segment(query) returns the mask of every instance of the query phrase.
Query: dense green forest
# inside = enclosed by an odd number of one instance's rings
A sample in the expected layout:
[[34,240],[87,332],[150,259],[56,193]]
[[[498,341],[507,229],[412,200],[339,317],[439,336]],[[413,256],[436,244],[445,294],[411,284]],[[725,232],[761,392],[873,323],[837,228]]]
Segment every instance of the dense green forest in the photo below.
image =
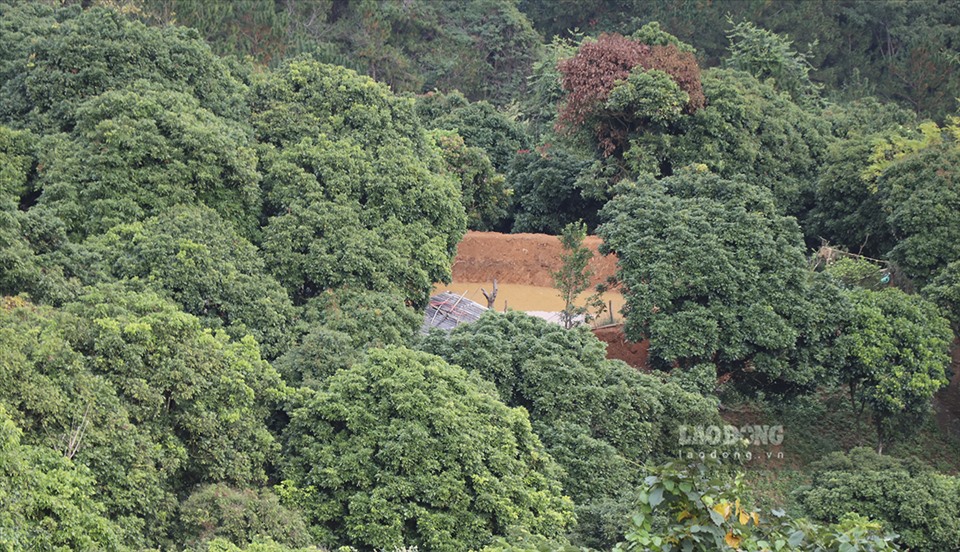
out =
[[[960,0],[0,0],[0,550],[344,551],[960,551],[960,401],[950,361],[960,322]],[[626,337],[650,345],[647,371],[606,357],[605,345],[585,325],[568,329],[519,312],[492,313],[449,332],[419,333],[433,284],[449,281],[456,247],[467,230],[562,234],[572,250],[587,231],[617,258]]]

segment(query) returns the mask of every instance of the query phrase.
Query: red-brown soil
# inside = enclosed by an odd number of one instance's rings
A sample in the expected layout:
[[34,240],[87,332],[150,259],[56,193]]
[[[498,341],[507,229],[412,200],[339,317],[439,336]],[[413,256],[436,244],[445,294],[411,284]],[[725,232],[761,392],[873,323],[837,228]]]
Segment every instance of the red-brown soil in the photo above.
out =
[[[509,234],[469,231],[461,242],[452,269],[454,282],[491,283],[496,278],[499,283],[546,287],[554,287],[551,272],[559,269],[562,248],[558,237],[541,234]],[[620,359],[635,367],[643,369],[647,367],[649,343],[634,343],[626,340],[622,325],[597,328],[593,331],[599,338],[607,343],[607,358]],[[601,241],[597,236],[588,236],[584,242],[595,254],[588,267],[592,272],[591,287],[603,282],[615,275],[617,260],[613,255],[603,256],[597,251]]]
[[634,367],[641,369],[646,369],[649,355],[649,341],[644,341],[639,343],[628,341],[625,336],[622,323],[617,325],[596,328],[592,331],[599,339],[607,343],[607,358],[622,360]]
[[960,434],[960,341],[955,341],[951,349],[952,355],[952,368],[953,374],[949,385],[935,395],[934,404],[937,416],[938,424],[942,431],[956,435]]
[[[454,282],[491,282],[496,278],[499,282],[547,287],[553,287],[551,272],[559,269],[562,250],[558,237],[541,234],[509,234],[469,231],[459,245],[452,269]],[[593,273],[591,286],[604,282],[616,273],[616,256],[602,256],[596,251],[602,240],[595,236],[588,236],[584,243],[594,251],[595,255],[588,267]]]

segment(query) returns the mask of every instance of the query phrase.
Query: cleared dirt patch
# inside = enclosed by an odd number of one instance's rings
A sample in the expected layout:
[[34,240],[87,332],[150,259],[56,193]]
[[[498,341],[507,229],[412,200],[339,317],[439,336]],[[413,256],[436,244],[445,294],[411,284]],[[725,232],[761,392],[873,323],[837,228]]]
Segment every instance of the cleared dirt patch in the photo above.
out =
[[596,328],[592,331],[598,338],[607,343],[607,358],[622,360],[634,367],[647,370],[649,354],[649,341],[644,341],[639,343],[628,341],[624,333],[622,324]]
[[[499,282],[497,298],[494,304],[494,309],[501,312],[506,308],[523,311],[547,311],[554,312],[562,310],[565,305],[556,288]],[[489,293],[492,288],[491,281],[483,282],[461,282],[456,280],[448,285],[440,284],[434,287],[433,294],[445,291],[449,291],[458,295],[465,295],[465,298],[483,305],[487,304],[481,288]],[[612,305],[615,319],[620,319],[619,311],[623,308],[625,298],[618,292],[608,292],[602,295],[605,305]],[[577,305],[583,305],[588,297],[593,294],[593,290],[589,290],[579,297]],[[600,318],[604,321],[609,320],[610,312],[605,312]]]
[[[435,291],[450,290],[481,304],[487,304],[479,288],[491,291],[492,280],[497,279],[500,290],[495,305],[496,310],[502,310],[505,302],[510,309],[528,311],[557,311],[564,308],[550,273],[559,269],[562,250],[558,237],[541,234],[509,234],[469,231],[461,242],[453,266],[453,284],[435,286]],[[636,343],[625,340],[622,325],[595,328],[594,333],[607,344],[607,358],[620,359],[635,367],[643,369],[647,367],[648,343]],[[613,255],[601,256],[597,250],[602,241],[597,236],[588,236],[584,242],[595,254],[588,267],[593,272],[591,287],[605,282],[616,273],[617,258]],[[619,312],[625,301],[620,293],[612,292],[604,295],[605,304],[612,301],[615,320],[621,320]],[[610,312],[603,314],[598,322],[608,321]]]
[[[453,264],[453,281],[460,283],[483,282],[490,283],[495,278],[501,283],[552,288],[553,283],[550,273],[559,269],[562,250],[558,237],[541,234],[509,234],[469,231],[459,245],[457,254]],[[588,268],[593,271],[592,286],[605,281],[616,272],[616,256],[600,256],[597,249],[602,240],[595,236],[588,236],[584,243],[593,250],[595,255]]]

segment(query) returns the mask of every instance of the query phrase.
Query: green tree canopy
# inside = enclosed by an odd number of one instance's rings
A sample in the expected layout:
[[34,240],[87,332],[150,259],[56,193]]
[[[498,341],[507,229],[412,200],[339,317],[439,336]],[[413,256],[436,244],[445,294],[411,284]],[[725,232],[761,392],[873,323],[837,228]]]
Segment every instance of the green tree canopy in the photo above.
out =
[[96,549],[122,550],[121,529],[105,516],[104,507],[97,499],[94,479],[84,466],[77,465],[57,451],[44,447],[22,444],[22,432],[0,404],[0,502],[3,506],[3,512],[0,516],[0,546],[7,550],[55,550],[59,551]]
[[960,334],[960,260],[949,263],[934,279],[922,289],[922,294],[929,299],[940,306],[944,315],[950,321],[955,334]]
[[811,465],[811,484],[796,491],[796,497],[804,513],[815,519],[830,522],[837,521],[849,511],[883,521],[888,528],[900,535],[900,542],[911,550],[947,551],[956,549],[960,544],[960,481],[957,477],[940,474],[916,460],[905,460],[880,455],[868,448],[857,448],[845,453],[834,453]]
[[281,495],[305,511],[319,541],[383,549],[414,545],[424,550],[461,550],[478,548],[515,526],[546,536],[560,536],[572,520],[572,503],[560,494],[557,467],[532,431],[525,411],[504,406],[490,385],[433,355],[397,348],[371,351],[366,361],[329,377],[317,392],[306,395],[294,410],[285,434],[287,446]]
[[90,470],[108,514],[123,528],[131,546],[155,546],[168,540],[175,519],[178,495],[197,483],[222,481],[240,485],[262,483],[277,448],[265,422],[285,394],[285,388],[276,372],[261,359],[255,343],[250,337],[237,343],[202,328],[198,320],[151,293],[132,293],[115,286],[93,289],[61,310],[35,306],[17,297],[5,301],[0,312],[0,400],[31,444],[54,448]]
[[853,310],[847,327],[837,345],[846,355],[839,376],[840,381],[849,386],[851,398],[870,410],[880,441],[877,446],[881,449],[894,438],[913,428],[930,414],[932,394],[949,382],[944,373],[950,362],[948,348],[953,336],[948,323],[940,314],[936,306],[918,296],[906,294],[894,288],[880,290],[854,289],[849,292]]
[[795,220],[779,213],[769,192],[738,177],[729,181],[698,167],[661,180],[646,179],[624,186],[602,212],[605,222],[597,231],[604,241],[604,252],[615,252],[619,260],[618,276],[626,291],[626,334],[633,340],[649,339],[652,364],[661,368],[676,366],[684,370],[704,362],[717,364],[719,374],[734,373],[736,378],[770,389],[812,389],[824,374],[821,366],[814,362],[791,365],[803,327],[813,312],[801,238]]
[[608,547],[619,538],[633,501],[629,490],[642,479],[640,466],[649,460],[666,458],[679,448],[679,424],[717,424],[716,403],[640,372],[620,361],[605,359],[605,345],[583,326],[569,330],[523,313],[512,312],[505,314],[489,313],[476,322],[458,327],[448,335],[434,331],[420,347],[495,383],[501,399],[508,405],[527,409],[535,431],[543,440],[547,450],[565,471],[564,488],[577,503],[578,539],[591,546]]
[[815,104],[818,99],[820,87],[811,81],[809,73],[812,67],[809,60],[813,54],[797,52],[793,47],[793,43],[787,37],[759,27],[747,21],[743,21],[734,25],[729,33],[730,45],[729,56],[723,61],[726,66],[748,72],[760,80],[773,79],[777,89],[787,92],[796,102],[805,105]]
[[289,384],[315,387],[338,370],[348,368],[363,359],[367,349],[407,345],[424,321],[422,312],[409,308],[401,297],[379,292],[340,289],[328,291],[310,300],[303,308],[297,330],[302,336],[289,352],[274,363]]
[[109,90],[121,88],[138,80],[147,80],[170,92],[178,92],[197,99],[200,106],[219,117],[245,118],[244,85],[231,72],[227,64],[214,55],[196,31],[179,26],[149,27],[131,20],[112,10],[102,9],[54,11],[22,3],[15,7],[5,6],[3,20],[20,23],[20,33],[8,27],[1,28],[0,40],[5,52],[16,53],[17,57],[7,61],[0,90],[0,119],[42,131],[70,131],[77,124],[76,111],[80,104]]
[[524,151],[513,160],[507,179],[513,188],[516,203],[512,232],[536,232],[558,235],[567,224],[583,219],[591,228],[597,226],[596,214],[604,203],[587,192],[580,181],[581,175],[592,166],[590,159],[563,149],[545,147],[534,151]]
[[771,189],[778,206],[783,212],[802,217],[810,207],[813,190],[828,144],[828,128],[816,114],[805,110],[786,94],[744,72],[727,69],[712,69],[704,72],[702,80],[708,106],[680,121],[676,135],[661,141],[651,139],[645,147],[643,137],[638,138],[633,155],[642,168],[644,163],[655,174],[669,175],[677,168],[701,162],[725,178],[733,178],[739,175],[753,183]]
[[246,129],[203,108],[197,98],[139,80],[129,87],[106,92],[78,105],[74,112],[76,125],[71,135],[50,135],[40,145],[40,197],[38,205],[64,220],[69,236],[79,237],[102,232],[119,223],[132,222],[156,215],[175,205],[203,203],[216,210],[242,234],[250,238],[256,234],[260,204],[259,174],[256,169],[257,159]]
[[208,550],[214,546],[210,542],[218,539],[237,544],[244,544],[257,539],[270,539],[291,547],[306,546],[310,541],[305,522],[299,512],[287,508],[280,504],[278,496],[268,489],[237,489],[221,483],[202,485],[180,504],[180,537],[189,549]]
[[512,0],[472,0],[439,4],[430,0],[412,0],[402,3],[379,0],[365,0],[358,2],[307,2],[263,0],[245,0],[241,2],[209,2],[202,0],[144,0],[145,14],[162,21],[173,11],[178,23],[196,28],[223,54],[252,55],[262,62],[277,65],[293,55],[308,54],[323,62],[346,66],[386,84],[396,91],[420,93],[437,89],[447,91],[460,90],[473,100],[489,100],[503,105],[524,88],[524,78],[539,48],[540,38]]
[[528,146],[528,140],[522,125],[486,101],[470,102],[459,92],[454,91],[448,93],[432,92],[416,97],[416,110],[425,127],[456,131],[468,146],[481,148],[489,157],[497,172],[505,174],[511,160],[516,154],[518,149]]
[[25,238],[25,214],[18,209],[33,190],[35,176],[36,154],[36,136],[28,132],[16,131],[4,126],[0,126],[0,295],[14,295],[26,291],[37,294],[43,280],[40,264],[31,245]]
[[295,61],[283,66],[254,86],[252,100],[257,136],[265,145],[262,160],[268,220],[263,232],[263,249],[268,268],[299,302],[329,289],[346,286],[397,293],[416,304],[423,304],[434,282],[449,280],[452,255],[465,230],[465,216],[457,183],[443,172],[443,159],[424,131],[413,111],[413,101],[394,97],[386,87],[345,69],[306,61]]
[[468,146],[456,132],[450,131],[434,130],[431,134],[442,152],[448,172],[460,181],[461,197],[467,216],[467,227],[472,230],[487,231],[498,229],[509,213],[512,205],[512,190],[507,188],[504,176],[496,171],[488,156],[481,148]]
[[878,186],[889,223],[897,240],[889,254],[916,283],[923,285],[950,263],[960,259],[960,179],[955,171],[960,164],[960,147],[954,142],[927,148],[893,161],[878,177]]
[[809,233],[824,238],[831,243],[859,254],[878,256],[886,254],[895,243],[892,230],[889,226],[875,179],[865,177],[864,173],[874,149],[875,136],[866,136],[837,141],[831,145],[827,152],[822,173],[816,184],[815,203],[809,221],[810,226]]
[[104,234],[88,239],[84,246],[101,259],[103,269],[110,277],[126,281],[136,281],[168,296],[186,312],[197,316],[208,326],[213,328],[224,327],[233,338],[239,339],[249,333],[256,337],[266,357],[275,358],[284,352],[293,340],[292,326],[295,313],[291,302],[282,286],[265,272],[264,263],[257,248],[242,237],[214,211],[206,207],[177,206],[145,221],[116,226]]

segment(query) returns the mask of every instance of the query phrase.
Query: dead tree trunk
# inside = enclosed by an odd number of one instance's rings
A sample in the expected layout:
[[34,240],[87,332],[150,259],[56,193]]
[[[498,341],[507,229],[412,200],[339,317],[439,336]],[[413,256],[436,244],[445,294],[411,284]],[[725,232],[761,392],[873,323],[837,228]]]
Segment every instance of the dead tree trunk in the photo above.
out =
[[488,294],[484,288],[480,288],[482,293],[486,299],[488,309],[493,309],[496,298],[498,291],[498,287],[496,278],[493,281],[492,293]]

